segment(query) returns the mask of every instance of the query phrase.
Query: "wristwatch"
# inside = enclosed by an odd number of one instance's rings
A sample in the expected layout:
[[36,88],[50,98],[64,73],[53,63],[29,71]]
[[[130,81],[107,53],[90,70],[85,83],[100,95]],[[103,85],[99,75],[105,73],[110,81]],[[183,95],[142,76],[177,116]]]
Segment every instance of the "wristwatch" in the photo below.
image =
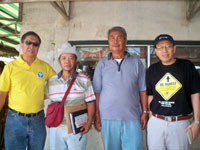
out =
[[200,121],[198,120],[194,120],[195,123],[199,125],[200,125]]
[[149,113],[149,111],[145,110],[143,110],[143,113]]

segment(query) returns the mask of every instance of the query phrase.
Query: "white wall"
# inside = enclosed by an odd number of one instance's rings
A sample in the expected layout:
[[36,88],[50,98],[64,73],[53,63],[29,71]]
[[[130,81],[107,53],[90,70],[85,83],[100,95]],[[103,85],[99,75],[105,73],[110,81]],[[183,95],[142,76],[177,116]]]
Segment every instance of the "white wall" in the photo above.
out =
[[153,40],[159,33],[168,33],[174,36],[176,40],[200,40],[200,33],[199,29],[200,25],[200,12],[189,23],[186,19],[186,1],[149,1],[123,1],[116,1],[76,2],[71,2],[70,19],[69,21],[65,21],[59,13],[48,3],[25,3],[24,5],[22,27],[22,33],[23,33],[29,30],[34,30],[42,37],[42,45],[40,50],[39,57],[45,60],[55,67],[58,65],[53,57],[56,53],[56,49],[61,46],[62,43],[68,40],[107,40],[107,30],[113,26],[119,25],[124,27],[127,31],[129,40]]
[[[39,53],[39,57],[52,65],[57,72],[59,70],[59,66],[57,62],[56,55],[57,48],[60,47],[63,42],[70,40],[107,40],[107,32],[110,27],[118,25],[126,28],[129,40],[153,40],[159,33],[167,33],[173,35],[176,40],[200,40],[200,33],[199,29],[200,25],[200,12],[189,23],[186,19],[186,1],[152,1],[127,1],[101,1],[91,2],[87,1],[83,2],[71,2],[70,19],[69,21],[65,21],[59,13],[48,3],[24,3],[23,18],[21,28],[22,34],[27,31],[32,30],[36,32],[41,36],[42,44]],[[89,142],[87,148],[89,150],[103,150],[103,145],[100,136],[94,129],[89,134]],[[193,146],[193,150],[199,149],[200,145],[196,142]],[[144,149],[146,149],[145,141],[144,143]]]

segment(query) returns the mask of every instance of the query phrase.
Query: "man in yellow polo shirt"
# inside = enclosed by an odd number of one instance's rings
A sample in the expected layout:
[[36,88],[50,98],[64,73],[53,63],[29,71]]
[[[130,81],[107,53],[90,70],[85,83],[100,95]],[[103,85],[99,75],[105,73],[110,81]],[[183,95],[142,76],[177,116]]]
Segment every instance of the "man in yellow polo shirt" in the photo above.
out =
[[24,150],[27,148],[33,150],[43,150],[45,142],[46,135],[46,131],[44,121],[44,113],[43,109],[44,105],[44,89],[45,83],[51,76],[55,74],[54,70],[45,62],[37,58],[38,51],[41,43],[41,39],[35,32],[29,31],[22,36],[20,45],[23,53],[15,60],[7,64],[4,69],[0,78],[0,110],[4,106],[6,96],[9,95],[9,99],[8,103],[9,109],[6,121],[5,134],[5,144],[6,150]]

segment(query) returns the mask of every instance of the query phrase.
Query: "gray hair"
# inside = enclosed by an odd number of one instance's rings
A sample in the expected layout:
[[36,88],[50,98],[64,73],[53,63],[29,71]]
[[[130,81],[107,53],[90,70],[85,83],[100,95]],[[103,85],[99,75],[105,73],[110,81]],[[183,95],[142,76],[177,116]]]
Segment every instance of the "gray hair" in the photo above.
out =
[[108,30],[108,38],[110,34],[112,31],[118,31],[122,33],[124,37],[124,39],[127,39],[127,32],[126,31],[123,27],[117,26],[113,27],[112,28]]

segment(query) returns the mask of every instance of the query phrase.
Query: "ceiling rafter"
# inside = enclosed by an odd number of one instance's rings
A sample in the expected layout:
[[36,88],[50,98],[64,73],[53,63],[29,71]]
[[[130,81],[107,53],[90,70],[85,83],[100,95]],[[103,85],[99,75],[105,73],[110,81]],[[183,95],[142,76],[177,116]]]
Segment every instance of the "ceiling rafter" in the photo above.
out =
[[[22,20],[22,8],[23,4],[22,3],[16,4],[10,3],[12,4],[8,4],[2,5],[0,7],[0,14],[1,12],[0,21],[0,56],[4,56],[2,55],[9,56],[13,56],[18,55],[18,53],[15,48],[15,45],[19,44],[20,27],[19,23],[20,24]],[[7,52],[8,54],[8,55],[6,54]]]
[[[11,16],[11,18],[1,17],[0,16],[0,20],[5,20],[14,21],[21,22],[22,20],[22,11],[23,3],[19,3],[19,9],[18,14],[18,18],[16,18],[8,13],[2,10],[0,11],[4,12],[10,16]],[[1,2],[0,1],[0,3],[1,3]]]
[[19,52],[18,52],[13,48],[5,46],[4,46],[0,44],[0,51],[4,53],[0,55],[3,56],[15,56],[19,54]]
[[67,11],[66,9],[63,3],[64,2],[60,2],[60,6],[58,2],[54,1],[55,2],[50,2],[50,4],[62,15],[60,16],[64,16],[63,17],[67,22],[69,19],[69,8],[70,2],[66,3],[68,4],[67,7]]
[[16,18],[10,14],[3,10],[0,10],[2,12],[6,14],[12,18],[16,19],[18,18]]
[[17,26],[17,22],[15,22],[10,24],[4,25],[1,23],[0,24],[0,28],[1,28],[9,32],[14,33],[19,33],[19,30],[18,32],[15,26],[15,30],[12,29],[7,26],[9,26],[13,24],[16,26]]
[[[51,2],[55,1],[59,2],[63,1],[61,2],[66,2],[81,1],[92,1],[90,2],[95,1],[109,1],[107,0],[1,0],[0,3],[12,3],[27,2]],[[111,1],[124,1],[122,0],[108,0]],[[127,0],[130,1],[142,1],[140,0]],[[151,0],[141,0],[144,1],[153,1]],[[164,0],[167,1],[175,1],[173,0]],[[152,0],[155,1],[161,1],[159,0]],[[178,1],[183,1],[181,0],[175,0]]]
[[[11,43],[15,45],[19,43],[13,36],[19,36],[19,32],[17,29],[17,23],[20,23],[22,20],[22,11],[23,3],[30,2],[49,2],[57,11],[67,22],[70,18],[70,2],[77,1],[92,1],[90,2],[99,1],[107,1],[105,0],[0,0],[0,4],[6,4],[10,5],[9,2],[10,3],[19,3],[18,16],[16,19],[17,14],[15,12],[14,17],[12,13],[6,12],[3,8],[3,11],[1,8],[0,12],[5,14],[5,16],[4,17],[0,16],[0,20],[4,20],[8,22],[10,22],[14,21],[14,23],[7,24],[3,23],[4,24],[0,23],[0,28],[2,28],[4,32],[5,31],[6,31],[5,34],[1,35],[3,34],[0,35],[0,40],[2,40],[0,44],[0,51],[2,47],[2,41],[7,41],[5,42]],[[200,11],[200,0],[185,0],[187,5],[186,18],[188,21],[192,20]],[[151,0],[127,0],[130,1],[153,1]],[[111,1],[123,1],[121,0],[108,0]],[[158,0],[152,0],[155,1],[160,1]],[[175,1],[173,0],[168,0],[170,1]],[[180,0],[175,0],[178,1],[182,1]],[[11,4],[14,9],[13,5]],[[11,26],[12,24],[12,28]],[[14,28],[13,26],[14,24]]]
[[189,22],[192,18],[196,17],[194,16],[197,15],[198,12],[200,12],[200,0],[187,0],[186,3],[187,5],[186,18]]
[[19,44],[19,43],[13,40],[9,39],[5,37],[1,37],[0,35],[0,39],[7,42],[11,43],[16,45]]
[[[108,1],[106,0],[1,0],[0,3],[16,3],[23,2],[21,3],[26,2],[52,2],[56,1],[57,2],[62,2],[60,1],[65,2],[80,1]],[[121,0],[109,0],[112,1],[123,1]],[[131,1],[139,1],[137,0],[128,0]],[[147,1],[151,1],[149,0],[144,0]],[[160,0],[156,0],[158,1]]]

